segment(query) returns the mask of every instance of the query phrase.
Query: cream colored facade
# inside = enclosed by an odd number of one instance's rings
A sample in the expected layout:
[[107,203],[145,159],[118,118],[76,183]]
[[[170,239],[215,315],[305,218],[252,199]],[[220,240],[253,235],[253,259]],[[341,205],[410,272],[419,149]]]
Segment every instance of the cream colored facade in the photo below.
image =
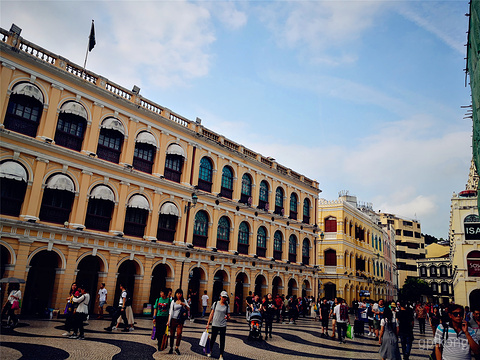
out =
[[[191,121],[141,96],[137,87],[130,91],[63,58],[27,41],[17,34],[1,29],[0,106],[0,178],[2,182],[2,213],[0,219],[0,242],[2,253],[2,277],[12,276],[25,279],[23,309],[27,313],[40,313],[46,308],[62,309],[72,281],[84,282],[93,295],[105,281],[111,306],[121,281],[133,292],[134,312],[141,312],[144,304],[155,300],[161,287],[192,289],[201,295],[206,289],[211,299],[224,290],[243,299],[249,291],[316,296],[319,275],[315,265],[317,229],[315,222],[319,183],[204,127],[199,119]],[[199,199],[193,207],[194,197]]]
[[462,305],[468,305],[471,307],[480,307],[480,221],[478,215],[477,199],[478,179],[473,162],[470,171],[468,181],[465,190],[458,193],[454,193],[451,199],[451,206],[449,236],[450,246],[450,259],[453,266],[453,287],[455,302]]
[[385,225],[392,225],[395,230],[396,253],[396,257],[398,276],[398,285],[400,289],[404,285],[406,278],[410,276],[417,277],[417,266],[416,261],[425,258],[425,243],[424,238],[421,232],[421,226],[419,221],[410,219],[403,218],[393,214],[381,213],[380,216],[381,223]]
[[341,193],[337,200],[331,201],[319,199],[318,220],[319,227],[323,232],[318,241],[318,261],[321,278],[320,295],[329,298],[336,296],[344,297],[349,304],[355,299],[360,299],[360,291],[365,290],[370,292],[369,298],[377,300],[381,298],[389,300],[396,299],[397,293],[394,287],[395,275],[392,259],[391,248],[388,243],[388,233],[379,223],[378,217],[369,205],[361,205],[357,203],[357,198],[346,193]]

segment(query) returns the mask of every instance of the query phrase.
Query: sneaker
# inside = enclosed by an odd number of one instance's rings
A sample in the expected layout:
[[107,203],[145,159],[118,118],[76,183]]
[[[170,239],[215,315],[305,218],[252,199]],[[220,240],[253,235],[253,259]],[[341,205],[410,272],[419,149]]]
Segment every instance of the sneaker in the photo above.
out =
[[77,339],[80,340],[85,340],[85,337],[83,336],[78,336]]
[[72,334],[73,333],[66,331],[68,332],[63,333],[62,336],[71,336]]
[[180,352],[178,348],[175,348],[175,353],[178,355],[180,355]]
[[211,357],[211,353],[207,353],[206,356],[210,358]]
[[290,321],[289,324],[296,324],[292,321]]
[[169,348],[171,349],[168,351],[168,354],[173,354],[173,348]]
[[130,327],[129,330],[130,331],[134,331],[134,327]]
[[77,339],[78,337],[78,335],[77,334],[73,334],[68,337],[71,339]]
[[219,360],[223,360],[223,355],[220,355],[219,358]]
[[339,344],[342,344],[342,341],[339,341]]
[[371,336],[371,332],[368,332],[367,336]]
[[114,331],[119,329],[118,326],[113,326],[115,327],[112,327],[113,332]]

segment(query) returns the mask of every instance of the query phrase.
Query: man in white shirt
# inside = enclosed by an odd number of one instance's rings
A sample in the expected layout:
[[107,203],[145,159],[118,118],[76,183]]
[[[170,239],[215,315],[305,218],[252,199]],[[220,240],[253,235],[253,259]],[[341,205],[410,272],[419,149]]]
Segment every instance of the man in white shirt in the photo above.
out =
[[208,302],[209,298],[207,294],[207,290],[204,290],[204,294],[202,296],[202,306],[203,308],[202,317],[205,317],[206,310],[208,305]]
[[334,309],[334,313],[336,318],[336,324],[338,332],[338,337],[339,343],[344,343],[347,341],[345,340],[347,329],[347,323],[350,323],[348,315],[348,307],[346,304],[345,300],[339,298],[338,300],[338,304],[336,305]]
[[98,303],[98,315],[97,319],[103,319],[103,307],[106,303],[107,299],[107,291],[105,287],[105,283],[101,283],[100,289],[99,289],[97,297]]

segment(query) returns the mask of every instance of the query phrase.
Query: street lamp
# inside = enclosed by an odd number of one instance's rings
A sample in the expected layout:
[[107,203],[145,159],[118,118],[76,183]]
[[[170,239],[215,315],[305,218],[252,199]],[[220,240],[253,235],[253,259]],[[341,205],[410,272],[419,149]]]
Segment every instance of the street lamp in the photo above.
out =
[[191,199],[185,207],[185,212],[186,212],[192,208],[196,206],[198,199],[198,195],[197,197],[196,193],[192,193],[192,197]]

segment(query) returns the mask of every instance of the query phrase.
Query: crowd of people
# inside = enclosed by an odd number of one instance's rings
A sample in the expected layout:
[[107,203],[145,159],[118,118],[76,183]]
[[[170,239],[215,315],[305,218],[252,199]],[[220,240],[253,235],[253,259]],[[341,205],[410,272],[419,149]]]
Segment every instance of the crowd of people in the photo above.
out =
[[[457,304],[408,303],[404,301],[392,302],[367,300],[361,301],[354,300],[350,308],[344,299],[338,297],[334,299],[290,296],[266,294],[263,298],[250,292],[245,301],[247,324],[252,313],[261,314],[264,325],[264,340],[272,339],[274,322],[295,325],[299,317],[310,317],[319,322],[319,335],[324,338],[337,339],[341,345],[346,342],[348,328],[348,337],[364,336],[378,342],[380,357],[384,360],[403,360],[409,359],[414,339],[415,318],[418,324],[418,333],[423,337],[427,337],[427,323],[434,339],[430,342],[433,348],[430,358],[438,360],[471,360],[472,353],[476,360],[480,360],[480,309],[470,309]],[[162,289],[153,307],[153,326],[152,339],[157,339],[159,352],[166,349],[168,340],[170,345],[169,354],[180,354],[180,345],[185,321],[196,316],[194,309],[198,308],[199,295],[189,289],[186,300],[182,289],[177,289],[174,294],[171,289]],[[205,317],[210,306],[206,328],[207,333],[211,324],[211,337],[205,349],[205,354],[209,357],[219,335],[220,359],[223,359],[225,347],[227,321],[230,317],[230,301],[227,291],[222,291],[218,300],[211,303],[206,290],[201,298],[202,312],[200,316]],[[75,339],[85,339],[84,324],[88,317],[91,298],[84,285],[72,283],[64,311],[65,319],[65,331],[62,335]],[[104,329],[109,332],[119,329],[123,323],[123,332],[134,331],[134,323],[131,292],[121,283],[118,305],[105,310],[111,314],[111,324]],[[7,327],[15,327],[18,321],[15,311],[21,298],[21,292],[18,284],[10,284],[7,300],[2,311],[2,316],[8,315]],[[98,319],[102,319],[108,295],[105,284],[101,284],[96,299],[98,303]],[[235,315],[240,313],[241,305],[237,296],[233,303]]]

